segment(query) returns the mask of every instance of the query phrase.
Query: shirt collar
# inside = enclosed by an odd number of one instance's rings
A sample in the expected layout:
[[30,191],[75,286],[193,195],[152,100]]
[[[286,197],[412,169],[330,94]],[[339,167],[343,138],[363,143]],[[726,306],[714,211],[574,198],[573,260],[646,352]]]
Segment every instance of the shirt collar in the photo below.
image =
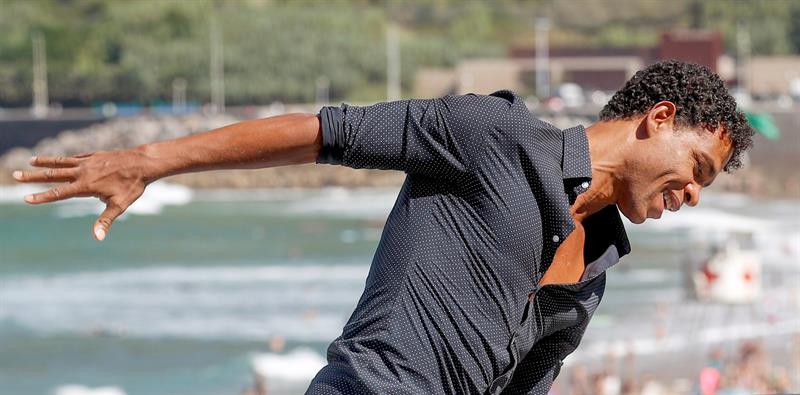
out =
[[563,178],[565,179],[582,178],[591,179],[592,175],[588,141],[584,127],[578,124],[577,126],[563,130],[562,136],[563,142],[562,170]]
[[609,241],[616,246],[619,256],[621,257],[630,253],[631,247],[618,207],[612,204],[601,210],[591,217],[597,216],[597,219],[603,221],[606,225],[601,232],[605,232],[610,238]]

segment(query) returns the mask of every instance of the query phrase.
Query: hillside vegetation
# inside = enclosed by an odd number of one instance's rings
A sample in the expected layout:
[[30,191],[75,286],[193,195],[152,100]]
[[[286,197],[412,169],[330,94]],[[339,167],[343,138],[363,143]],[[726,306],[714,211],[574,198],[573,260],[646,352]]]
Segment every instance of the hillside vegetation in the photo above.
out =
[[329,80],[330,100],[374,101],[385,97],[386,61],[386,25],[391,22],[399,26],[404,91],[408,93],[415,70],[421,67],[450,66],[465,58],[481,56],[503,56],[511,45],[533,45],[535,18],[545,15],[552,20],[551,45],[609,47],[654,45],[663,29],[693,27],[717,29],[724,33],[729,53],[735,53],[737,27],[745,28],[750,32],[753,54],[788,54],[800,52],[800,0],[703,1],[689,0],[658,1],[611,0],[529,1],[457,1],[429,0],[410,2],[386,1],[291,1],[141,0],[119,1],[83,0],[0,0],[0,107],[30,106],[32,77],[32,35],[39,33],[45,37],[50,100],[68,106],[81,106],[106,101],[148,103],[171,99],[173,81],[179,78],[187,80],[187,100],[200,103],[209,101],[210,26],[216,22],[223,42],[226,96],[228,104],[264,104],[274,102],[313,102],[318,81]]

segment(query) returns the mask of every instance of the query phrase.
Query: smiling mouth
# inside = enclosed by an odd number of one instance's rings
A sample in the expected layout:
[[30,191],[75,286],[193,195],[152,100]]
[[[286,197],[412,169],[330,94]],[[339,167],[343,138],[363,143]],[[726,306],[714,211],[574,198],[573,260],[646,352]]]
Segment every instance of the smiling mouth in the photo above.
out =
[[675,212],[680,209],[680,203],[676,201],[676,200],[672,194],[669,190],[664,190],[662,193],[662,197],[664,205],[664,208],[670,211]]

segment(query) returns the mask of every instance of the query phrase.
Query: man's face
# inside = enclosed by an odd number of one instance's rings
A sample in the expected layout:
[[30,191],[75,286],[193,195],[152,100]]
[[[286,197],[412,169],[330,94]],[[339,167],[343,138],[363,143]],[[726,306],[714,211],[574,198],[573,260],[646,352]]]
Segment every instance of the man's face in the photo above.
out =
[[664,210],[677,211],[684,203],[694,207],[699,201],[702,188],[709,186],[730,158],[733,150],[731,141],[725,134],[721,127],[713,131],[700,128],[677,127],[671,122],[656,125],[651,122],[644,122],[641,127],[649,129],[637,134],[637,139],[626,154],[626,173],[622,178],[622,193],[617,203],[620,210],[630,221],[637,224],[644,222],[646,218],[660,218]]

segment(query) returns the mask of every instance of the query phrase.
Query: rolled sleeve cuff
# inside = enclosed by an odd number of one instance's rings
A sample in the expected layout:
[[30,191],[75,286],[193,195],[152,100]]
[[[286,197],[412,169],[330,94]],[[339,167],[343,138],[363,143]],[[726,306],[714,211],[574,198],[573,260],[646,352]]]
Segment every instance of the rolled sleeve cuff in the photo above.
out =
[[319,114],[322,136],[322,147],[316,159],[316,163],[321,163],[338,165],[342,164],[346,140],[344,133],[343,118],[343,113],[341,107],[329,106],[325,106],[320,110]]

